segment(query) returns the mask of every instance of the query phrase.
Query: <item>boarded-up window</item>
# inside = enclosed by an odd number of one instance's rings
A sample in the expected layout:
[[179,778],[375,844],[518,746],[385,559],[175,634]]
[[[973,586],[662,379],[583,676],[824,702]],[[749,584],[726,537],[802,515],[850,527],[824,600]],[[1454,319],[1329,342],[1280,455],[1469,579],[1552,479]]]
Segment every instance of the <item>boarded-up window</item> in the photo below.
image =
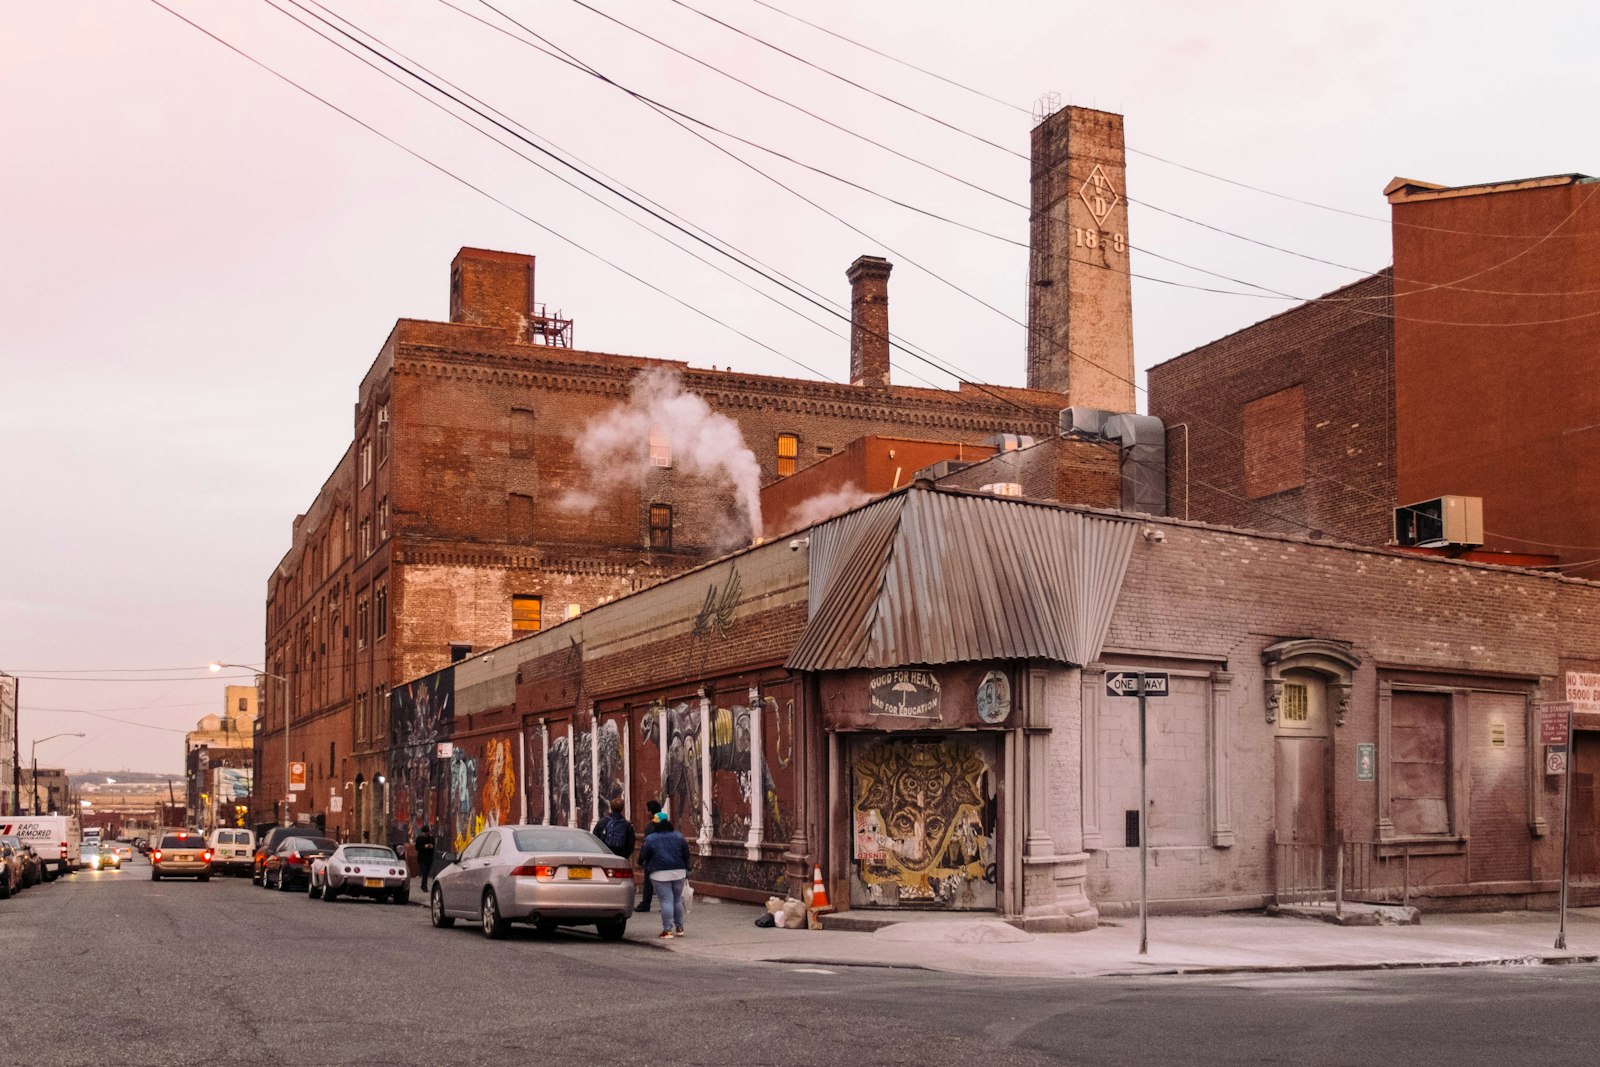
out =
[[534,515],[533,498],[527,495],[517,494],[510,494],[508,498],[508,522],[507,539],[514,543],[532,543],[534,530]]
[[541,629],[542,609],[542,597],[514,594],[512,608],[512,626],[514,635],[535,632]]
[[1285,727],[1309,727],[1309,689],[1304,683],[1285,683],[1283,691],[1281,721]]
[[1396,832],[1402,834],[1443,834],[1449,832],[1449,784],[1450,750],[1449,721],[1450,699],[1448,694],[1395,692],[1392,701],[1390,765],[1393,783],[1391,790],[1391,818]]
[[533,410],[512,408],[510,419],[510,430],[509,453],[512,458],[524,458],[533,455],[534,415]]
[[798,447],[798,435],[784,433],[777,436],[777,459],[776,472],[778,477],[786,477],[795,473],[797,465]]
[[1245,405],[1243,416],[1244,438],[1244,479],[1246,495],[1254,500],[1304,485],[1305,447],[1304,389],[1298,385],[1255,400]]
[[661,504],[651,504],[650,511],[649,546],[654,549],[670,549],[672,545],[672,506]]

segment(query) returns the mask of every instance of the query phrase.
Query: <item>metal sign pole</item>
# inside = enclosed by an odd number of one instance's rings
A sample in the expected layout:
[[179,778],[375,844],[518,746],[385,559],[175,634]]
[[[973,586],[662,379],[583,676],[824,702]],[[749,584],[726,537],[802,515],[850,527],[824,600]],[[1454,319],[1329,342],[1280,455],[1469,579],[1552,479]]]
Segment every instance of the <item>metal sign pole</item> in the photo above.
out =
[[1558,950],[1567,949],[1566,929],[1570,852],[1571,787],[1573,772],[1572,702],[1567,702],[1565,752],[1565,779],[1563,789],[1562,860],[1559,902],[1559,931],[1554,947]]
[[1147,802],[1147,725],[1145,675],[1141,672],[1136,675],[1138,691],[1140,782],[1139,840],[1140,858],[1140,940],[1138,954],[1145,956],[1148,952],[1147,919],[1148,835]]

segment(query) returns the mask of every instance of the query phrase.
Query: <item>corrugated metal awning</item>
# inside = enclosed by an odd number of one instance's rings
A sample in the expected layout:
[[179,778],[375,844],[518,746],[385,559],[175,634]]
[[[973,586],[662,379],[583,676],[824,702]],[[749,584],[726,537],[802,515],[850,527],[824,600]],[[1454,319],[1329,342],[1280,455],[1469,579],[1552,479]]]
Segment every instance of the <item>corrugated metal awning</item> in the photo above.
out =
[[1131,552],[1138,522],[1011,499],[914,487],[815,527],[810,534],[810,608],[808,624],[785,666],[800,670],[839,670],[1004,659],[1038,659],[1080,665],[1097,659]]

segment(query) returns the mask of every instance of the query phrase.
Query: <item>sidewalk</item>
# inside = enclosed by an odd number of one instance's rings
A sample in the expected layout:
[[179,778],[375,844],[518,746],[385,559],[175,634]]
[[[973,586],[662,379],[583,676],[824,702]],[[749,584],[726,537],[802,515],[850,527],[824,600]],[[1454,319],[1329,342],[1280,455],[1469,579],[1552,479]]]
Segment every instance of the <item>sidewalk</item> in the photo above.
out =
[[817,966],[866,966],[921,969],[962,974],[1019,977],[1069,977],[1600,962],[1600,908],[1568,909],[1567,951],[1553,950],[1558,921],[1554,911],[1457,915],[1425,915],[1419,926],[1341,927],[1322,922],[1245,913],[1202,917],[1153,917],[1149,922],[1149,954],[1138,956],[1138,919],[1119,920],[1089,932],[1070,934],[1028,934],[992,918],[923,917],[868,933],[756,928],[761,907],[706,898],[697,900],[688,918],[685,939],[660,940],[657,913],[636,914],[627,937],[676,953],[717,960]]

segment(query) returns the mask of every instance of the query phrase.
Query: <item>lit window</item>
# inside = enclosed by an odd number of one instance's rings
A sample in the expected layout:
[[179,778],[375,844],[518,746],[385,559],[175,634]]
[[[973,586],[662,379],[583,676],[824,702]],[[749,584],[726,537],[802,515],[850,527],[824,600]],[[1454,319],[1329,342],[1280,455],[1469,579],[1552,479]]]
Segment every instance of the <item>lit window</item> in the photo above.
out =
[[371,519],[362,519],[359,524],[359,554],[362,559],[371,554],[373,546]]
[[360,485],[364,486],[371,481],[373,469],[373,455],[371,441],[362,441],[359,454],[360,472]]
[[542,598],[537,596],[514,595],[512,607],[512,626],[514,634],[522,634],[535,632],[541,629],[542,605]]
[[653,549],[670,549],[672,545],[672,506],[661,504],[651,504],[650,509],[649,547]]
[[365,596],[358,598],[357,605],[357,649],[365,648],[369,639],[370,618],[369,601]]
[[671,445],[666,432],[658,427],[652,427],[650,438],[650,458],[652,465],[662,468],[668,468],[672,467]]
[[777,476],[786,477],[795,473],[797,465],[798,447],[798,436],[793,434],[779,434],[777,438]]
[[378,517],[378,538],[380,542],[388,537],[389,531],[389,506],[386,496],[380,500],[377,513]]

